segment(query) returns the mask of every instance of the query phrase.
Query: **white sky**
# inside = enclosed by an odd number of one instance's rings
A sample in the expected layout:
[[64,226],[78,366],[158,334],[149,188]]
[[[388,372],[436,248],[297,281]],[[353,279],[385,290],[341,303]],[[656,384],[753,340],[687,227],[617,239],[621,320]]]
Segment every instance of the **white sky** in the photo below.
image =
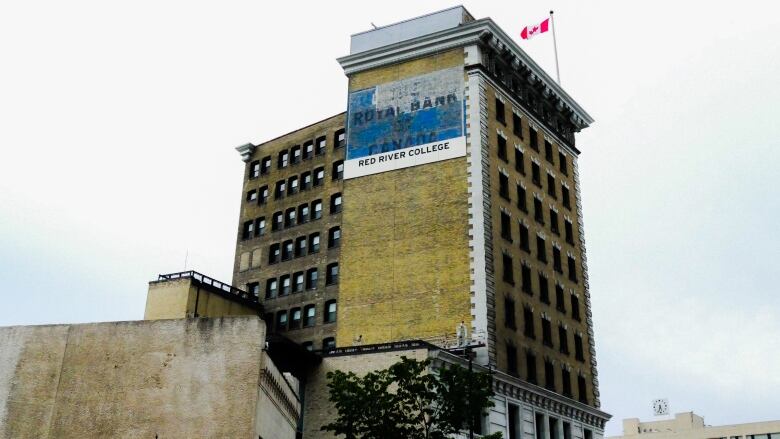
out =
[[[0,325],[141,319],[147,283],[161,273],[181,270],[188,250],[191,268],[230,282],[241,190],[242,162],[233,148],[247,142],[258,143],[346,109],[346,79],[334,58],[348,53],[349,34],[455,5],[444,1],[344,2],[211,2],[138,0],[133,2],[0,2],[0,297]],[[606,432],[620,434],[622,417],[651,418],[651,399],[667,396],[673,412],[694,410],[714,425],[780,418],[780,299],[778,295],[779,138],[780,8],[777,2],[542,1],[464,3],[477,18],[490,16],[512,36],[555,9],[563,85],[597,121],[578,137],[587,242],[603,409],[615,416]],[[551,73],[554,69],[549,34],[520,45]]]

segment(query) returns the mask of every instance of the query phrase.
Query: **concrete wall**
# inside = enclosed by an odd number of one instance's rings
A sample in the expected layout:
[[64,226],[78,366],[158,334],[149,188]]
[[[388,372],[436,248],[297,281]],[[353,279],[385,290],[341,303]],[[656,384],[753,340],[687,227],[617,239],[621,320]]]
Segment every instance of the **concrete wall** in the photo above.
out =
[[729,425],[714,426],[706,425],[703,418],[691,412],[676,413],[673,419],[669,419],[654,421],[642,422],[637,418],[623,419],[623,436],[614,436],[607,439],[637,438],[642,439],[743,439],[749,439],[749,436],[760,436],[765,439],[769,433],[772,438],[780,438],[780,420]]
[[144,320],[173,319],[179,319],[194,316],[197,311],[197,316],[214,318],[219,317],[250,315],[257,315],[257,310],[234,301],[228,300],[221,296],[212,292],[206,287],[200,286],[189,278],[150,283],[147,298],[146,307],[144,315]]
[[[339,293],[339,321],[337,329],[337,345],[348,345],[361,334],[364,343],[380,343],[411,338],[423,338],[454,333],[457,322],[471,320],[469,283],[467,166],[465,157],[347,180],[344,184],[343,239],[341,251],[341,283]],[[359,73],[350,77],[350,91],[463,65],[463,49],[457,49],[429,57]]]
[[[257,437],[255,424],[265,332],[265,325],[257,316],[218,319],[188,319],[0,328],[0,438],[134,437],[161,438],[184,437]],[[267,437],[294,438],[294,431],[290,429]]]
[[304,412],[303,419],[303,439],[336,437],[330,433],[320,431],[320,427],[334,420],[337,412],[329,401],[329,392],[327,386],[327,373],[331,371],[340,370],[344,372],[353,372],[361,377],[371,371],[386,368],[399,361],[401,356],[421,360],[427,359],[428,355],[428,349],[416,349],[400,351],[357,355],[325,357],[320,365],[309,376],[305,386]]

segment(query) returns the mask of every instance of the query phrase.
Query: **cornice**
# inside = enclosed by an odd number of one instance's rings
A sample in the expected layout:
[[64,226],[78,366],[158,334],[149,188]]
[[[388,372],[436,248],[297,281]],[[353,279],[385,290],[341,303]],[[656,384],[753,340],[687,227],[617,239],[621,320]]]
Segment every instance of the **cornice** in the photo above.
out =
[[559,99],[561,105],[570,109],[580,128],[588,127],[595,120],[558,84],[535,62],[497,25],[489,17],[463,24],[457,27],[358,53],[345,56],[337,59],[347,75],[386,65],[421,57],[450,49],[476,44],[489,44],[514,56],[517,63],[529,70],[532,80],[545,87],[545,95],[552,95]]
[[250,143],[246,144],[242,145],[235,148],[241,155],[242,161],[247,162],[250,158],[257,146]]

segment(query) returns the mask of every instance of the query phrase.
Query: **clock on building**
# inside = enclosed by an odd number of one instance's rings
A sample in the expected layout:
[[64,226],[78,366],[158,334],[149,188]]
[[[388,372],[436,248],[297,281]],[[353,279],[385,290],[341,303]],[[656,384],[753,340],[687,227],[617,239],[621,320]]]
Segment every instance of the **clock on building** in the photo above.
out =
[[667,399],[657,399],[652,402],[654,414],[657,416],[664,415],[669,415],[669,404]]

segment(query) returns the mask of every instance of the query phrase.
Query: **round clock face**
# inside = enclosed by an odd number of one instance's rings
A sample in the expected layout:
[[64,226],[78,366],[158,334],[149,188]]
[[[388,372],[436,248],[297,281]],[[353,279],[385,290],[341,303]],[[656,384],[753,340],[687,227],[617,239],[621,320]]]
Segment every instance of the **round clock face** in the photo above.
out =
[[656,415],[666,414],[668,410],[668,403],[667,401],[662,399],[658,399],[653,401],[653,408]]

